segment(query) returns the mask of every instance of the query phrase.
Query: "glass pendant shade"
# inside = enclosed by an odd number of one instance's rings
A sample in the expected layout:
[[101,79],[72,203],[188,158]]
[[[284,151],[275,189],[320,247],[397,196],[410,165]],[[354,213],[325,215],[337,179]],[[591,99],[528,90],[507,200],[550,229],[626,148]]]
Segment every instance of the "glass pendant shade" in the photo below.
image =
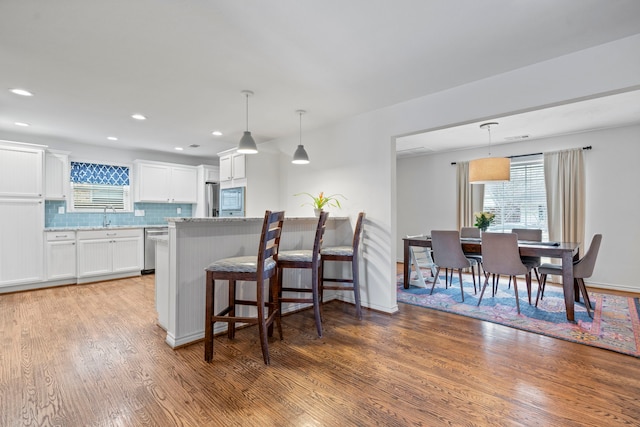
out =
[[298,146],[294,154],[292,161],[293,164],[306,164],[310,163],[308,155],[303,145],[298,145]]
[[473,184],[482,184],[501,181],[510,181],[510,158],[489,157],[487,158],[477,159],[469,162],[469,182]]
[[245,131],[239,143],[237,150],[238,153],[249,154],[254,154],[258,152],[256,144],[252,136],[250,131]]

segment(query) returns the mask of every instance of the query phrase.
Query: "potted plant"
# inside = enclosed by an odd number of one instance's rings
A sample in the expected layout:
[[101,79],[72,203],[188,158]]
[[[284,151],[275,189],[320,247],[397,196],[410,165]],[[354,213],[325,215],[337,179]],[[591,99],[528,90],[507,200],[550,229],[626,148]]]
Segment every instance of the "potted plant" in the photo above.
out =
[[475,226],[483,231],[483,232],[487,230],[490,225],[494,222],[495,218],[495,214],[488,212],[474,212],[475,222],[474,226]]
[[338,197],[341,197],[346,200],[346,198],[341,194],[334,194],[326,196],[325,197],[324,192],[320,192],[318,197],[306,192],[294,194],[296,195],[294,196],[305,195],[309,196],[312,200],[312,202],[303,203],[301,206],[310,205],[314,208],[314,212],[316,216],[319,216],[321,210],[322,210],[326,207],[336,207],[341,208],[340,201],[339,203]]

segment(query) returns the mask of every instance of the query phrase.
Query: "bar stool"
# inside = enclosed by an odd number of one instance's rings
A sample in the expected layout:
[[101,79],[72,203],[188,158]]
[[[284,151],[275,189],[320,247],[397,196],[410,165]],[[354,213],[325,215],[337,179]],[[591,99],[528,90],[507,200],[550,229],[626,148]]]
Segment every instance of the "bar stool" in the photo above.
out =
[[[320,285],[320,300],[323,301],[323,292],[325,289],[330,290],[349,290],[354,292],[354,297],[356,309],[356,317],[362,320],[358,270],[359,266],[358,259],[358,252],[360,241],[360,237],[363,227],[363,223],[365,216],[365,212],[360,212],[355,227],[352,246],[338,246],[321,248],[321,259],[322,269]],[[326,261],[331,261],[350,262],[352,269],[352,278],[326,278],[324,275]],[[324,282],[343,283],[343,285],[324,285]],[[346,283],[352,285],[344,285]]]
[[[265,364],[270,364],[267,333],[267,329],[275,320],[281,332],[277,301],[277,281],[274,277],[277,273],[276,262],[284,218],[284,211],[276,212],[266,211],[257,255],[227,258],[216,261],[206,268],[205,357],[205,361],[211,362],[213,356],[214,326],[215,322],[228,322],[227,334],[229,339],[233,339],[235,335],[235,323],[257,324]],[[214,316],[215,302],[215,289],[216,281],[229,281],[228,298],[228,306]],[[256,281],[256,301],[241,300],[236,298],[236,282],[238,281]],[[257,317],[236,316],[236,305],[256,306],[257,310]],[[269,279],[270,298],[266,302],[264,294],[264,282]],[[269,309],[265,318],[264,307]]]
[[[317,225],[314,242],[312,250],[306,249],[297,250],[279,251],[277,260],[278,294],[278,315],[282,316],[282,302],[295,303],[312,303],[313,307],[317,332],[319,337],[322,337],[322,328],[320,310],[319,289],[320,259],[320,252],[322,244],[323,235],[326,227],[326,221],[329,215],[328,212],[321,211]],[[311,283],[309,288],[305,288],[283,287],[283,268],[300,269],[311,269]],[[311,298],[304,298],[295,296],[283,296],[283,293],[311,293]],[[279,333],[282,338],[282,331],[280,328]]]

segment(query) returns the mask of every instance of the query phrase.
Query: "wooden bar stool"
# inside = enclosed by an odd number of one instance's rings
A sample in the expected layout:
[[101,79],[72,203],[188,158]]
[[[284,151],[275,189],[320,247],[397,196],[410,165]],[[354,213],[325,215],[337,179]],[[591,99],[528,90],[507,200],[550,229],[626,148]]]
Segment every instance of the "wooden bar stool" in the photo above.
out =
[[[319,288],[320,260],[320,251],[322,244],[322,240],[326,225],[326,221],[329,215],[328,212],[321,211],[316,230],[313,249],[307,249],[283,251],[279,251],[277,262],[278,292],[278,315],[282,316],[282,302],[297,303],[312,303],[313,307],[317,332],[319,337],[322,337],[322,328],[320,310]],[[309,288],[282,287],[283,275],[283,268],[300,269],[311,269],[311,283]],[[283,296],[283,293],[311,293],[311,298],[304,298],[296,296]],[[280,328],[279,333],[282,338],[282,331]]]
[[[320,299],[322,301],[324,289],[331,290],[344,290],[353,291],[356,309],[356,318],[362,319],[358,271],[359,267],[358,258],[358,252],[365,213],[360,211],[355,228],[352,246],[338,246],[321,248],[321,264]],[[352,278],[328,278],[324,277],[324,265],[326,261],[331,261],[350,262],[352,269]],[[325,285],[325,282],[343,283],[343,285]],[[344,285],[346,283],[352,285]]]
[[[276,262],[284,218],[284,211],[276,212],[266,211],[257,255],[227,258],[216,261],[206,268],[205,358],[210,363],[213,357],[214,327],[215,322],[228,322],[227,334],[229,339],[233,339],[235,335],[235,323],[257,324],[265,364],[270,364],[267,329],[275,320],[281,332],[277,301],[277,281],[274,277],[277,273]],[[218,313],[214,315],[215,303],[215,289],[216,281],[229,281],[228,306]],[[236,298],[236,282],[238,281],[256,281],[256,301],[241,300]],[[236,305],[255,306],[257,310],[257,317],[236,316]],[[266,301],[264,294],[264,282],[269,279],[270,298]],[[263,313],[266,306],[268,310],[267,316]]]

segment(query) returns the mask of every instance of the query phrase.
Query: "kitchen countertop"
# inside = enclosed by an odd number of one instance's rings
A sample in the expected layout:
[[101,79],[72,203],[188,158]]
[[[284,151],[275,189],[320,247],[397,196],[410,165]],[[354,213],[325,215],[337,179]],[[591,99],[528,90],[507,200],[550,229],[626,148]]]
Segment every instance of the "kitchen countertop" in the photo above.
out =
[[[165,218],[166,221],[171,222],[177,223],[218,222],[240,222],[260,220],[260,221],[264,220],[264,216],[259,217],[225,217],[191,218],[182,217],[174,218]],[[316,220],[317,222],[318,217],[309,216],[304,217],[285,217],[285,221],[296,220]],[[349,217],[335,217],[329,216],[328,220],[347,220]]]
[[45,228],[44,231],[82,231],[105,230],[132,229],[159,228],[165,228],[169,226],[166,224],[162,224],[158,225],[121,225],[104,227],[102,226],[79,226],[59,227],[55,227]]

